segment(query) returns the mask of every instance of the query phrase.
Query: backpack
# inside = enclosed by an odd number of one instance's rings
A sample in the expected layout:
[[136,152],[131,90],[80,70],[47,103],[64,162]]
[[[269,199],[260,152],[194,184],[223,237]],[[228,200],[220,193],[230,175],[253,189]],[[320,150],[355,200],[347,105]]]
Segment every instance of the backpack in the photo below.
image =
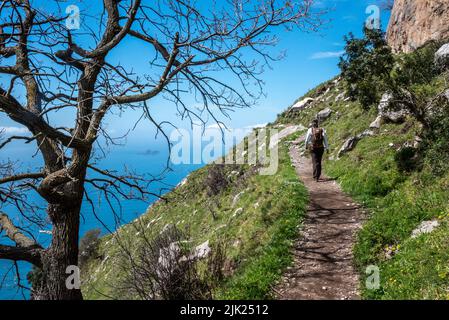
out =
[[312,149],[314,150],[319,149],[324,147],[324,138],[323,129],[321,128],[312,128]]

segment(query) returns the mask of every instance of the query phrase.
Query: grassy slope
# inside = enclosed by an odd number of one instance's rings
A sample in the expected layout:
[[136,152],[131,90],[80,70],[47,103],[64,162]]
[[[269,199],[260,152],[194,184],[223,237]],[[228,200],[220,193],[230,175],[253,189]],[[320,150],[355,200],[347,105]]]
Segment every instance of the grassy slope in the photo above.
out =
[[[227,257],[228,262],[235,270],[215,293],[216,298],[237,299],[261,299],[270,297],[270,286],[278,279],[282,272],[291,262],[291,245],[297,234],[297,228],[303,217],[307,200],[307,193],[303,185],[298,182],[289,158],[286,143],[280,143],[280,162],[278,174],[273,176],[260,176],[252,167],[226,167],[227,174],[232,184],[217,197],[218,204],[207,196],[205,181],[208,174],[209,165],[191,174],[186,183],[167,195],[168,203],[160,202],[149,209],[147,213],[141,217],[141,225],[145,226],[147,236],[158,233],[168,224],[175,224],[180,228],[188,228],[194,244],[200,244],[208,240],[212,243],[225,240],[228,248]],[[111,235],[101,240],[100,253],[105,259],[92,261],[88,269],[83,271],[83,293],[87,299],[103,299],[106,295],[113,298],[121,298],[114,289],[123,277],[123,270],[120,266],[120,247]],[[120,242],[130,244],[132,250],[139,245],[139,231],[131,224],[119,229]],[[231,207],[235,195],[243,192],[235,206]],[[233,218],[233,214],[240,208],[244,208],[242,212]],[[212,217],[211,208],[215,213],[216,219]]]
[[[364,298],[372,299],[449,299],[449,255],[448,244],[449,236],[447,223],[449,212],[449,174],[438,177],[433,176],[425,163],[421,172],[406,174],[399,172],[395,160],[396,150],[407,141],[413,141],[415,135],[418,131],[418,126],[411,118],[405,123],[400,125],[384,124],[377,135],[363,139],[353,151],[338,160],[326,160],[325,166],[327,174],[338,179],[344,190],[366,205],[371,213],[367,222],[358,237],[358,242],[355,248],[356,261],[364,281],[364,271],[367,266],[373,264],[380,267],[381,286],[379,290],[363,290]],[[328,100],[319,103],[297,116],[293,121],[307,124],[319,110],[329,107],[334,111],[330,119],[324,124],[328,131],[334,157],[346,139],[367,129],[376,116],[375,111],[363,112],[357,102],[335,101],[335,97],[342,92],[341,84],[336,86],[327,95]],[[439,219],[443,223],[436,232],[413,239],[410,238],[411,232],[423,221],[434,218]],[[387,246],[398,252],[391,260],[386,260],[384,252]],[[311,91],[306,96],[317,97],[323,86],[332,85],[331,81]],[[284,124],[293,120],[283,115],[277,121]],[[440,79],[435,79],[434,90],[438,90]],[[391,142],[395,147],[390,147]]]
[[[449,224],[449,173],[435,177],[425,162],[422,171],[405,174],[399,172],[395,159],[396,150],[407,141],[412,141],[419,131],[418,126],[411,118],[401,125],[385,124],[375,136],[363,139],[352,152],[337,160],[326,159],[325,167],[327,174],[338,179],[344,190],[368,208],[370,213],[366,223],[359,234],[355,249],[356,262],[364,281],[364,271],[367,266],[373,264],[380,267],[381,288],[377,290],[363,290],[363,296],[368,299],[449,299]],[[264,298],[269,296],[270,286],[290,262],[289,245],[296,234],[296,227],[303,216],[307,195],[302,185],[287,183],[296,179],[284,144],[281,151],[281,162],[279,174],[271,177],[252,176],[243,182],[238,183],[221,195],[217,221],[213,220],[208,209],[203,183],[208,167],[194,173],[187,184],[169,195],[170,205],[160,204],[152,208],[143,218],[146,224],[152,220],[157,222],[150,228],[152,232],[158,232],[164,225],[178,221],[184,226],[188,222],[197,243],[227,235],[231,244],[242,243],[229,252],[229,259],[235,263],[237,271],[216,293],[216,298]],[[293,118],[281,114],[275,124],[308,123],[322,109],[329,106],[334,112],[325,125],[328,131],[334,158],[339,149],[347,138],[363,132],[376,117],[376,111],[364,112],[357,102],[336,101],[337,95],[344,91],[341,84],[334,85],[332,80],[308,92],[304,97],[321,97],[328,86],[332,87],[323,100]],[[94,262],[88,273],[90,279],[83,289],[88,298],[101,298],[94,289],[113,294],[110,284],[117,281],[116,263],[112,263],[117,246],[105,239],[102,243],[102,253],[111,257],[107,263]],[[434,232],[414,239],[410,237],[412,231],[424,220],[439,219],[442,225]],[[244,207],[244,213],[230,222],[232,198],[242,190],[246,190],[235,208]],[[424,90],[439,91],[441,79],[436,79]],[[135,232],[128,226],[119,231],[123,236],[133,238]],[[386,259],[384,252],[388,248],[397,252],[392,259]]]

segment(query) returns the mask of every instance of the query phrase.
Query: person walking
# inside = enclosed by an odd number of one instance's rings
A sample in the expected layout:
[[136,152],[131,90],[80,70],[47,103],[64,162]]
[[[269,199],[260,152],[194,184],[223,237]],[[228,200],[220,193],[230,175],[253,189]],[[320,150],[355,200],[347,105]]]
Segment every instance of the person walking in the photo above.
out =
[[327,134],[325,129],[319,126],[319,121],[316,119],[312,121],[311,128],[308,130],[305,141],[305,148],[310,150],[312,158],[313,168],[313,177],[315,181],[319,182],[321,176],[322,168],[322,160],[325,149],[329,152],[329,147]]

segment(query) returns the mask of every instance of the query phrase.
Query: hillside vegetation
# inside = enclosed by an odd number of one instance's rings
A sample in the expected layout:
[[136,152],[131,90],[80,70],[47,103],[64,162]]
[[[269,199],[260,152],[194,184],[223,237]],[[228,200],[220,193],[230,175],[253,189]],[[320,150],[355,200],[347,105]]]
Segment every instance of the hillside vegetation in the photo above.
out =
[[[143,297],[124,291],[132,268],[124,251],[137,258],[139,250],[172,226],[187,232],[191,246],[195,247],[208,241],[213,252],[219,243],[225,250],[225,257],[223,263],[224,277],[218,281],[213,289],[212,298],[241,299],[261,299],[270,297],[272,286],[292,260],[290,250],[304,215],[307,202],[307,193],[304,187],[298,180],[289,158],[286,143],[281,143],[279,153],[280,160],[278,174],[271,176],[263,176],[258,174],[257,168],[250,166],[231,166],[209,165],[192,173],[187,180],[166,196],[166,201],[160,201],[154,205],[137,221],[121,228],[116,235],[107,236],[100,240],[98,253],[82,271],[83,283],[83,292],[88,299],[138,299]],[[204,263],[199,269],[206,273],[208,266]]]
[[[388,79],[369,73],[369,86],[364,87],[356,94],[364,96],[364,88],[370,97],[352,99],[345,94],[350,83],[339,77],[316,87],[297,101],[303,101],[308,97],[316,100],[300,112],[286,112],[279,116],[277,123],[308,123],[322,110],[329,107],[333,113],[323,124],[328,131],[332,152],[325,162],[325,172],[339,181],[344,190],[369,209],[370,213],[364,226],[358,235],[358,242],[354,250],[357,265],[362,276],[361,289],[364,299],[449,299],[449,191],[449,126],[448,97],[439,97],[447,88],[447,73],[433,69],[434,54],[440,44],[431,43],[411,54],[394,57],[393,69],[386,72]],[[379,129],[368,129],[378,115],[377,104],[370,104],[370,99],[381,96],[382,92],[374,91],[369,89],[391,89],[392,78],[401,79],[393,85],[402,86],[426,104],[436,101],[435,105],[426,117],[429,127],[425,130],[422,123],[411,112],[399,123],[384,122]],[[365,271],[368,265],[379,266],[381,284],[379,290],[367,290],[365,284]],[[412,237],[412,232],[424,221],[431,221],[440,226],[432,232]],[[347,139],[363,134],[353,150],[338,156],[338,152]]]
[[[345,191],[366,207],[369,212],[354,249],[356,263],[361,276],[360,290],[365,299],[449,299],[449,191],[449,98],[441,94],[447,89],[447,72],[434,67],[434,54],[441,44],[431,43],[411,54],[394,56],[379,38],[383,34],[367,32],[364,39],[347,38],[346,56],[340,64],[343,75],[318,86],[299,99],[296,103],[303,101],[301,109],[290,109],[279,115],[277,120],[268,126],[307,125],[322,110],[330,107],[331,113],[322,123],[327,130],[332,150],[325,160],[325,173],[339,181]],[[132,255],[143,245],[140,240],[142,231],[148,238],[155,238],[170,225],[189,230],[189,239],[194,246],[209,241],[213,250],[215,244],[225,244],[224,276],[214,287],[213,298],[239,299],[260,299],[272,297],[271,288],[292,260],[290,249],[303,219],[307,202],[307,191],[298,181],[288,155],[288,142],[282,141],[280,151],[280,163],[278,175],[261,177],[252,166],[218,167],[210,165],[193,173],[186,182],[167,195],[168,202],[159,202],[137,221],[120,229],[117,236],[108,236],[100,240],[99,258],[91,260],[83,271],[84,293],[89,299],[114,298],[137,298],[124,295],[118,288],[129,270],[121,267],[127,263],[121,252],[121,243],[126,243]],[[380,127],[372,124],[379,115],[378,104],[388,91],[394,104],[388,108],[402,115],[398,121],[381,121]],[[365,269],[373,264],[380,268],[380,288],[368,290],[365,285]],[[433,232],[412,234],[424,222],[431,222],[438,227]],[[354,143],[348,150],[340,150],[351,138]],[[288,139],[299,137],[299,132]]]

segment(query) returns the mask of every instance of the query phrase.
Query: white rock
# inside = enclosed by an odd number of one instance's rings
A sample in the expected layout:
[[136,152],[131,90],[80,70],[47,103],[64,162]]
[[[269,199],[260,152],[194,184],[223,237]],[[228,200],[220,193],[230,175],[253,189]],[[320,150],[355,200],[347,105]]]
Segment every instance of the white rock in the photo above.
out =
[[173,227],[173,224],[166,224],[161,231],[160,234],[162,234],[168,230],[169,228]]
[[332,110],[329,108],[327,108],[321,111],[317,114],[317,118],[321,121],[325,120],[330,117],[331,113],[332,115]]
[[326,96],[330,91],[331,89],[329,86],[324,93],[323,92],[322,97]]
[[374,132],[370,130],[366,129],[368,130],[366,130],[361,133],[357,135],[357,137],[359,140],[367,137],[371,137],[374,136]]
[[413,148],[415,148],[415,149],[419,147],[422,141],[422,138],[418,137],[420,136],[415,136],[415,138],[413,144]]
[[159,217],[159,218],[151,220],[147,225],[146,228],[150,228],[149,227],[162,219],[162,217]]
[[239,247],[241,244],[242,243],[241,240],[236,240],[232,245],[234,248]]
[[242,213],[243,212],[243,208],[237,208],[239,209],[235,210],[234,214],[232,215],[232,219],[233,218]]
[[449,43],[448,43],[444,45],[435,53],[435,62],[438,67],[440,67],[444,68],[449,66]]
[[396,111],[394,111],[390,110],[393,98],[393,95],[389,93],[384,93],[378,106],[378,111],[380,116],[384,119],[394,123],[399,123],[404,121],[407,115],[407,111],[404,109]]
[[240,199],[240,197],[246,192],[244,191],[241,192],[234,196],[232,203],[232,208],[234,208]]
[[345,141],[345,142],[339,151],[337,155],[338,159],[339,158],[346,153],[347,153],[353,150],[356,146],[358,142],[362,139],[366,137],[373,136],[374,132],[370,130],[365,130],[365,131],[357,135],[358,136],[351,137]]
[[412,238],[415,238],[423,234],[431,233],[435,229],[441,224],[436,220],[431,220],[433,221],[425,221],[420,224],[412,233]]
[[224,224],[219,226],[214,230],[217,231],[218,231],[222,229],[228,227],[226,226],[228,225]]
[[359,140],[360,140],[366,137],[370,137],[375,135],[376,134],[372,131],[370,130],[366,130],[360,134],[359,134],[355,137]]
[[307,97],[300,101],[299,101],[293,105],[290,109],[290,111],[299,111],[304,109],[313,102],[315,101],[315,99],[308,97]]
[[344,99],[345,97],[345,93],[341,93],[337,95],[335,99],[335,102],[337,102]]
[[173,260],[176,259],[179,254],[181,250],[181,249],[178,243],[172,243],[168,246],[170,247],[160,249],[158,262],[161,266],[165,268],[168,267],[173,264]]
[[207,241],[200,245],[196,247],[194,252],[192,258],[201,259],[205,258],[210,255],[211,249],[209,245],[209,240],[207,240]]
[[348,139],[347,139],[341,148],[338,153],[338,158],[339,158],[346,153],[353,150],[356,146],[358,142],[360,139],[357,137],[352,137]]
[[188,176],[186,177],[179,183],[177,187],[181,187],[185,185],[188,181]]
[[379,115],[370,125],[370,128],[373,129],[380,129],[382,122],[382,116]]

